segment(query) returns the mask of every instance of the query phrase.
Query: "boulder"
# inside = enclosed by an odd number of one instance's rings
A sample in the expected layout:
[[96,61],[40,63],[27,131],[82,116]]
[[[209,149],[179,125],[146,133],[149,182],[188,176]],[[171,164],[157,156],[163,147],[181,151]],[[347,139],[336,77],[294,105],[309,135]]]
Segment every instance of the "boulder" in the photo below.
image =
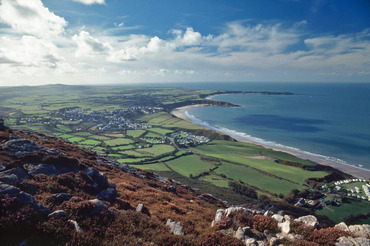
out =
[[243,229],[241,228],[243,227],[239,227],[236,232],[235,234],[235,238],[239,239],[240,240],[244,240],[245,238],[245,234]]
[[167,226],[169,227],[171,232],[175,235],[184,235],[183,231],[182,230],[183,226],[182,228],[180,220],[179,222],[172,221],[171,219],[168,219],[166,225]]
[[276,237],[272,237],[269,241],[269,246],[276,246],[280,244],[280,239],[279,239]]
[[55,200],[57,203],[61,203],[65,201],[67,201],[73,196],[69,193],[57,193],[53,195],[55,199]]
[[245,245],[248,246],[257,246],[256,240],[252,238],[249,238],[245,240]]
[[370,237],[370,225],[352,225],[348,227],[350,232],[357,237]]
[[278,222],[280,223],[283,222],[284,218],[283,216],[278,214],[274,214],[273,216],[272,214],[272,218],[273,218]]
[[3,194],[7,194],[12,197],[17,196],[21,190],[18,188],[14,186],[7,184],[0,184],[0,192]]
[[42,146],[38,145],[32,141],[27,139],[13,139],[6,142],[1,147],[9,153],[17,155],[23,155],[37,152],[43,148]]
[[22,190],[29,194],[34,195],[36,192],[38,188],[38,186],[34,184],[27,181],[22,181],[22,182],[19,186]]
[[318,221],[316,217],[312,215],[306,215],[308,216],[303,216],[296,219],[295,220],[295,221],[301,222],[306,225],[309,226],[316,227],[314,226],[318,225]]
[[68,220],[68,222],[70,222],[74,227],[76,232],[81,233],[79,232],[83,232],[82,228],[78,225],[77,221],[73,220]]
[[265,243],[261,240],[260,240],[256,242],[258,246],[265,246]]
[[6,167],[0,163],[0,171],[2,171],[6,169]]
[[49,218],[66,218],[67,216],[66,212],[63,210],[57,210],[49,214],[48,215]]
[[97,194],[97,197],[102,200],[104,200],[112,203],[113,202],[116,200],[117,194],[116,189],[112,188],[108,188],[108,189],[102,191]]
[[44,174],[48,176],[57,175],[59,174],[59,172],[54,165],[46,164],[39,164],[35,165],[32,164],[28,165],[26,169],[28,170],[29,174],[34,175],[40,174]]
[[0,173],[2,175],[9,175],[13,174],[17,176],[20,180],[25,179],[27,179],[29,176],[27,172],[21,167],[16,168],[11,169],[1,172]]
[[290,222],[288,219],[287,221],[279,223],[278,224],[278,228],[281,230],[282,234],[286,235],[289,234],[290,230]]
[[341,238],[337,239],[337,241],[335,245],[338,246],[352,246],[354,245],[350,239],[346,237],[339,237]]
[[338,246],[369,246],[370,244],[370,240],[366,238],[362,237],[353,238],[351,237],[340,237],[337,241],[335,245]]
[[216,222],[220,221],[222,216],[225,214],[225,210],[223,209],[218,209],[216,212],[215,218],[214,221]]
[[113,212],[111,211],[107,208],[105,204],[98,199],[92,199],[94,200],[89,200],[90,203],[94,205],[94,208],[91,210],[90,215],[94,216],[99,215],[102,210],[108,211],[109,212]]
[[138,204],[137,209],[136,207],[136,211],[147,215],[150,216],[150,213],[147,207],[143,204]]
[[348,233],[349,229],[348,226],[343,222],[340,223],[335,225],[335,229],[336,228],[343,231],[347,231]]
[[101,189],[105,189],[109,187],[108,180],[105,173],[102,173],[97,170],[98,169],[92,168],[87,168],[85,171],[86,174],[90,177],[93,182],[94,180],[94,187],[97,188]]
[[13,186],[17,186],[18,180],[19,180],[17,176],[14,174],[10,174],[12,175],[8,175],[6,176],[0,177],[0,182],[2,182],[6,184],[12,185]]

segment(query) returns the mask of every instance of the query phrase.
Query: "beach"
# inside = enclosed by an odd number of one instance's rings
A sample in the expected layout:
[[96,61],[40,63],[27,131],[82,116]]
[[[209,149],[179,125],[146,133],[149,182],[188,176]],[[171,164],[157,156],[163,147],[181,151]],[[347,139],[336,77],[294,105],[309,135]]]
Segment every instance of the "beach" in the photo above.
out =
[[[218,130],[218,131],[228,135],[240,142],[255,144],[267,148],[288,153],[299,158],[303,159],[307,159],[322,165],[330,166],[341,171],[352,175],[356,177],[361,178],[370,179],[370,170],[345,164],[338,163],[334,161],[323,160],[319,155],[315,156],[307,154],[297,152],[281,148],[273,147],[266,145],[250,140],[245,139],[237,135],[234,135],[229,132],[223,131]],[[192,120],[187,116],[186,111],[191,108],[198,107],[211,106],[207,104],[197,104],[195,105],[190,105],[176,108],[171,111],[171,114],[179,118],[189,121]],[[206,98],[211,100],[213,96]],[[210,130],[215,130],[214,128]]]

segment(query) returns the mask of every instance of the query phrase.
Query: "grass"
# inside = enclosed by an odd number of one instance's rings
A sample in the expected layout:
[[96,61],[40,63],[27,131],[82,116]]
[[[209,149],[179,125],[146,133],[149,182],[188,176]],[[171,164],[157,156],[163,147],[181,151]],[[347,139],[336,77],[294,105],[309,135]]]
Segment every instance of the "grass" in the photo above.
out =
[[227,188],[229,180],[221,177],[219,175],[211,174],[210,175],[204,176],[200,178],[200,180],[208,182],[213,184],[214,185],[221,187]]
[[93,146],[100,145],[101,143],[100,141],[88,139],[87,140],[79,142],[80,145]]
[[147,132],[144,137],[147,138],[163,138],[163,135],[158,134],[153,132]]
[[128,130],[127,133],[128,136],[130,136],[134,138],[138,138],[139,137],[145,133],[147,132],[144,130]]
[[136,151],[140,153],[146,154],[150,156],[157,156],[169,154],[175,151],[175,149],[174,147],[170,145],[160,144],[156,144],[149,148],[137,149]]
[[189,177],[191,173],[194,177],[204,172],[206,172],[215,167],[213,163],[201,160],[199,156],[193,155],[189,155],[187,156],[182,157],[166,162],[166,163],[171,169],[180,174],[184,176]]
[[166,134],[174,132],[174,131],[166,129],[160,128],[150,128],[149,131],[157,133],[161,135],[166,135]]
[[120,150],[124,150],[133,149],[136,147],[132,145],[125,145],[123,146],[112,147],[112,150],[119,151]]
[[170,171],[170,170],[165,164],[161,163],[155,163],[157,164],[153,164],[137,165],[133,165],[134,167],[145,170],[154,171]]
[[71,137],[73,138],[69,138],[68,140],[73,143],[76,142],[80,142],[86,140],[85,138],[79,137]]
[[116,139],[108,140],[104,141],[106,145],[113,147],[123,145],[127,145],[132,143],[134,142],[130,139],[124,138],[118,138]]
[[57,129],[63,132],[68,133],[72,131],[68,126],[64,125],[57,125]]
[[222,165],[214,171],[218,174],[223,174],[227,177],[237,181],[242,181],[250,185],[269,192],[277,194],[285,194],[289,193],[292,189],[296,188],[300,189],[301,187],[288,181],[269,176],[258,171],[243,165],[237,165],[230,163],[226,162],[222,162]]
[[370,203],[366,201],[359,201],[353,200],[351,199],[349,203],[342,203],[342,205],[337,207],[338,206],[326,206],[329,208],[316,211],[316,214],[321,215],[325,215],[335,222],[338,223],[342,221],[348,216],[352,214],[355,215],[360,214],[364,214],[369,213],[369,211]]

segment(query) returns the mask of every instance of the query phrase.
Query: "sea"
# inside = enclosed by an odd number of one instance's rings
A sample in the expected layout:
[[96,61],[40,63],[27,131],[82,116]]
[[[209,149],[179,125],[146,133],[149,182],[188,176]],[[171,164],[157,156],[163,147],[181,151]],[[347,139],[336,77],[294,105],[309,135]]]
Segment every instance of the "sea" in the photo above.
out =
[[197,107],[186,110],[185,114],[194,123],[208,128],[217,130],[231,135],[237,139],[249,141],[266,146],[304,155],[314,159],[334,163],[348,165],[370,170],[370,83],[306,83],[260,82],[256,83],[248,82],[243,83],[227,82],[209,82],[205,83],[192,83],[170,84],[173,86],[191,89],[212,90],[246,91],[290,92],[294,95],[242,94],[229,94],[213,96],[212,100],[231,102],[241,107]]

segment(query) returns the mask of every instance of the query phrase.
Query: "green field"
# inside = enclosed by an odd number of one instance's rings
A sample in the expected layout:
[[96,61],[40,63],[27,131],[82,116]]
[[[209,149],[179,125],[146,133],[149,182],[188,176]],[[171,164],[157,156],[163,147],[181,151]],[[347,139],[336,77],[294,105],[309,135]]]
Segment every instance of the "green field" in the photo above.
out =
[[288,181],[266,175],[258,171],[243,165],[237,165],[226,162],[223,162],[222,165],[215,170],[215,173],[220,174],[224,174],[228,178],[238,181],[242,181],[247,184],[272,193],[277,194],[286,194],[290,192],[294,188],[302,189],[302,188]]
[[[325,215],[335,222],[338,223],[342,221],[348,216],[352,214],[355,215],[362,214],[366,214],[370,212],[370,202],[364,201],[356,201],[351,199],[349,203],[344,203],[343,202],[341,206],[329,206],[328,205],[326,209],[318,210],[317,209],[316,214],[321,215]],[[369,224],[370,222],[370,218],[369,217],[367,221],[368,222],[364,221]]]
[[116,138],[118,139],[106,140],[104,142],[105,144],[112,147],[117,146],[124,145],[128,145],[134,142],[130,139],[124,138]]
[[164,136],[164,135],[174,132],[174,131],[166,129],[160,128],[150,128],[149,131],[157,133]]
[[134,138],[138,138],[139,137],[145,133],[147,132],[144,130],[128,130],[127,133],[128,136],[130,136]]
[[200,157],[193,155],[188,155],[190,156],[185,156],[165,163],[173,170],[178,173],[179,173],[184,176],[189,177],[191,173],[191,175],[196,176],[204,172],[206,172],[215,167],[216,166],[212,163],[205,161],[201,160]]

